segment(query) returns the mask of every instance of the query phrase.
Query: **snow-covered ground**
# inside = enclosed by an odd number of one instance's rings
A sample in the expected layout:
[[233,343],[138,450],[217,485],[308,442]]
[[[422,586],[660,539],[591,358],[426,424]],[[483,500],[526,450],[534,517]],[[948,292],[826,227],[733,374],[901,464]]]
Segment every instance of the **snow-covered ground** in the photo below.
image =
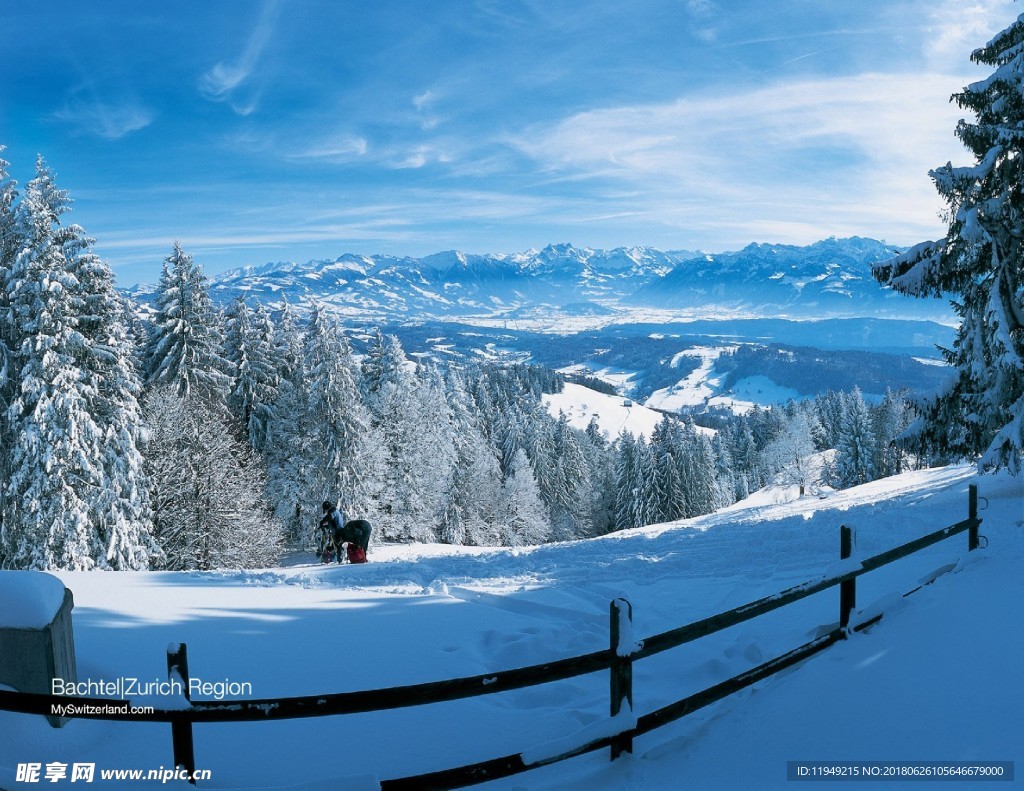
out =
[[715,370],[715,363],[722,354],[734,351],[737,345],[725,346],[699,346],[680,352],[673,361],[673,366],[681,356],[695,357],[701,361],[699,366],[675,384],[655,391],[645,402],[646,406],[667,411],[675,411],[685,407],[719,407],[728,409],[735,414],[745,414],[756,406],[767,406],[801,398],[797,391],[777,384],[765,376],[751,376],[737,381],[731,389],[723,390],[722,383],[724,376]]
[[[635,634],[641,639],[818,577],[838,560],[839,525],[857,529],[856,557],[873,555],[967,516],[967,484],[979,483],[988,548],[968,555],[963,534],[858,579],[858,609],[884,608],[883,621],[807,662],[637,740],[634,752],[611,764],[605,750],[485,786],[496,789],[788,789],[787,760],[1004,760],[1024,772],[1024,637],[1024,482],[1005,475],[979,477],[968,466],[907,473],[820,498],[795,499],[769,492],[704,518],[628,531],[594,540],[516,550],[377,545],[367,566],[319,566],[310,555],[278,569],[208,573],[59,573],[75,596],[74,624],[79,679],[163,678],[168,643],[186,642],[193,677],[251,684],[254,698],[367,689],[483,674],[607,648],[609,600],[623,595],[633,603]],[[196,764],[213,772],[209,788],[364,788],[369,774],[385,780],[540,747],[599,722],[609,714],[606,672],[573,680],[457,702],[351,716],[195,727]],[[838,593],[835,589],[634,665],[635,713],[644,714],[803,643],[837,620]],[[39,717],[0,712],[0,787],[13,790],[19,762],[93,762],[99,768],[159,768],[171,764],[169,725],[75,721],[57,731]],[[908,598],[899,596],[944,570],[952,570]]]
[[697,357],[701,362],[699,366],[676,384],[656,391],[647,399],[646,404],[653,407],[670,411],[675,411],[682,407],[706,405],[720,390],[720,378],[714,370],[715,362],[721,354],[734,351],[737,346],[699,346],[679,353],[672,361],[672,367],[676,366],[681,356]]
[[550,414],[556,418],[564,412],[570,425],[582,430],[595,418],[601,431],[607,439],[614,440],[623,432],[649,438],[663,418],[661,413],[623,397],[605,394],[577,384],[565,383],[562,393],[542,395],[543,403]]

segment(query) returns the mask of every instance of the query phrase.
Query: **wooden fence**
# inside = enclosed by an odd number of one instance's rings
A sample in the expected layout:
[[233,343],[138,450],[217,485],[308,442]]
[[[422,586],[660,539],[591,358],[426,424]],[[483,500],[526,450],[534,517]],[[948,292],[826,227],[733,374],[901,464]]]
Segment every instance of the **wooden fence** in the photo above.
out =
[[[451,701],[544,684],[606,670],[610,671],[610,716],[633,726],[567,748],[553,755],[518,753],[455,768],[380,782],[385,791],[457,788],[515,774],[608,747],[613,761],[623,752],[631,752],[633,739],[700,709],[803,660],[881,619],[881,615],[850,628],[850,618],[856,603],[856,578],[966,530],[969,552],[979,547],[978,492],[974,484],[969,487],[969,518],[859,562],[850,561],[849,570],[817,580],[813,580],[719,614],[634,642],[632,637],[632,607],[624,598],[610,602],[609,648],[592,653],[511,670],[456,679],[375,690],[284,698],[223,701],[189,701],[188,708],[157,709],[145,714],[103,711],[68,714],[64,716],[93,719],[170,722],[175,765],[195,773],[192,723],[244,722],[352,714]],[[837,586],[840,590],[838,624],[827,633],[780,656],[715,685],[639,717],[632,718],[632,663],[757,617]],[[51,714],[51,706],[66,705],[108,707],[111,699],[45,695],[0,690],[0,710],[41,715]],[[189,675],[186,645],[179,644],[168,649],[168,676],[180,678],[187,692]],[[840,559],[847,560],[852,555],[852,529],[840,527]]]

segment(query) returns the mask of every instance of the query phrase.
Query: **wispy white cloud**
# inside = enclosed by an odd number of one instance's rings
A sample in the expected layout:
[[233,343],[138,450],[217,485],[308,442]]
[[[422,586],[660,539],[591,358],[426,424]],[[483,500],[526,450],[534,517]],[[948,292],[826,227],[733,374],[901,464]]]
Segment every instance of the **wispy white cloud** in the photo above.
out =
[[428,89],[422,93],[413,97],[412,102],[414,106],[418,111],[422,111],[431,105],[436,100],[437,96],[433,90]]
[[441,145],[434,143],[424,143],[405,149],[397,149],[389,155],[387,166],[397,170],[422,168],[430,164],[449,164],[453,159],[452,154]]
[[286,158],[296,160],[321,160],[339,163],[349,162],[366,155],[368,151],[368,141],[363,137],[344,133],[337,135],[321,140],[302,149],[286,155]]
[[968,56],[975,49],[984,45],[999,28],[994,26],[994,20],[1011,21],[1017,15],[1014,0],[941,0],[929,3],[927,14],[925,53],[933,69],[947,71],[951,69],[961,72]]
[[150,125],[155,117],[155,112],[133,100],[128,100],[118,103],[108,102],[89,96],[80,91],[74,93],[67,98],[63,106],[53,113],[53,119],[73,125],[79,130],[110,140],[116,140]]
[[440,98],[438,91],[434,89],[429,89],[413,97],[412,103],[420,118],[420,128],[425,131],[430,131],[438,127],[442,121],[441,117],[432,110]]
[[637,203],[656,222],[711,229],[709,215],[720,217],[717,223],[734,223],[746,238],[755,238],[757,227],[789,228],[814,226],[807,238],[819,238],[839,225],[876,233],[899,224],[904,238],[935,228],[938,202],[926,173],[947,160],[966,156],[952,135],[960,112],[947,99],[959,86],[949,76],[933,74],[867,74],[784,84],[727,94],[684,98],[671,103],[602,109],[576,114],[550,127],[535,127],[510,142],[536,161],[552,180],[588,182],[591,193],[632,184],[643,196]]
[[715,41],[717,37],[717,25],[721,12],[716,3],[711,0],[686,0],[686,9],[691,18],[690,27],[690,32],[701,40],[709,43]]
[[233,109],[240,115],[248,115],[254,111],[258,103],[258,95],[250,95],[238,100],[234,95],[236,90],[248,81],[273,34],[280,3],[280,0],[266,0],[244,49],[238,59],[232,62],[220,61],[201,77],[198,86],[201,94],[210,101],[230,102]]

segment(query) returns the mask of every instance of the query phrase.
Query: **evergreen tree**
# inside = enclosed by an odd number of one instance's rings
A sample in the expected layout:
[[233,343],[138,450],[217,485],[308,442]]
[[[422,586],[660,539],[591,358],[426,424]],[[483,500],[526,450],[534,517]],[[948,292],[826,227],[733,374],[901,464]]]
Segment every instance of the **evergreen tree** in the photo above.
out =
[[730,441],[727,432],[719,430],[712,439],[712,449],[715,460],[715,473],[717,490],[716,509],[728,506],[747,496],[749,492],[743,490],[745,483],[735,472],[730,449]]
[[145,568],[155,550],[148,532],[148,505],[138,449],[138,388],[109,270],[90,251],[91,242],[78,225],[62,226],[59,218],[71,209],[67,193],[56,186],[53,175],[41,159],[16,212],[20,249],[5,276],[11,352],[18,372],[6,411],[6,438],[10,443],[0,531],[0,565],[9,568]]
[[67,269],[77,280],[82,295],[82,311],[78,316],[77,327],[85,344],[81,362],[83,370],[94,383],[93,396],[89,409],[102,435],[100,463],[104,482],[92,501],[91,521],[104,555],[96,561],[100,567],[119,570],[145,568],[159,556],[159,550],[150,534],[149,482],[146,477],[142,455],[141,381],[138,374],[136,351],[126,323],[126,304],[115,291],[112,271],[90,249],[93,240],[84,237],[79,226],[69,226],[62,246]]
[[[375,512],[379,521],[380,535],[393,540],[431,540],[442,518],[429,503],[424,465],[429,463],[420,432],[424,429],[425,414],[420,400],[424,394],[420,390],[421,384],[397,339],[393,336],[385,337],[377,330],[362,365],[362,388],[368,409],[371,440],[374,450],[373,465],[370,469]],[[440,418],[447,421],[447,415],[443,413]]]
[[[17,253],[20,241],[15,214],[15,203],[17,199],[16,182],[10,178],[7,170],[9,163],[0,156],[0,264],[5,270],[9,270]],[[5,150],[6,146],[0,145],[0,155]]]
[[759,459],[754,438],[748,421],[742,420],[733,433],[731,453],[736,473],[741,479],[737,487],[738,491],[745,492],[744,497],[751,491],[761,488],[765,482],[761,474]]
[[551,469],[549,477],[551,494],[549,502],[554,535],[560,540],[586,537],[593,534],[592,514],[594,493],[592,489],[588,460],[577,436],[579,432],[571,427],[565,414],[561,412],[555,424],[552,439]]
[[171,384],[182,398],[194,395],[213,405],[223,406],[231,386],[230,363],[224,358],[222,333],[217,314],[209,297],[206,278],[176,241],[171,255],[166,259],[156,297],[157,312],[153,322],[149,344],[148,383],[152,385]]
[[302,453],[295,450],[303,447],[306,429],[303,339],[294,310],[288,302],[284,300],[273,333],[273,357],[277,385],[274,403],[269,411],[268,444],[265,451],[268,469],[268,497],[276,518],[284,524],[290,540],[302,544],[311,540],[310,522],[319,517],[320,501],[311,500],[307,487],[307,461]]
[[[0,521],[6,512],[3,481],[10,479],[11,450],[13,443],[10,423],[6,408],[12,401],[15,378],[13,368],[13,354],[18,341],[11,308],[9,293],[10,272],[14,264],[20,244],[15,214],[15,202],[17,198],[16,183],[7,176],[8,163],[0,157]],[[5,148],[0,145],[0,155]]]
[[314,306],[304,342],[305,398],[303,408],[301,451],[305,466],[304,491],[308,502],[319,504],[324,501],[336,502],[346,514],[357,512],[367,514],[366,467],[368,416],[359,396],[350,344],[338,325],[320,306]]
[[504,543],[509,546],[535,545],[550,540],[551,527],[546,508],[541,498],[539,487],[524,450],[520,449],[513,455],[512,470],[504,486],[504,498],[506,505],[506,514],[504,526]]
[[500,525],[504,515],[500,511],[502,499],[502,480],[496,452],[489,444],[483,430],[483,421],[466,386],[463,374],[450,369],[447,395],[451,417],[456,458],[449,498],[441,526],[441,541],[454,544],[495,545],[501,542]]
[[1024,456],[1024,99],[1024,19],[1024,15],[972,55],[972,61],[995,68],[989,78],[970,85],[953,97],[960,107],[974,114],[974,121],[960,120],[955,133],[976,158],[972,167],[953,167],[951,162],[930,172],[937,190],[948,205],[949,228],[944,240],[923,243],[875,269],[876,278],[901,292],[918,296],[958,295],[953,305],[961,321],[952,349],[944,350],[945,360],[957,370],[949,385],[921,403],[922,419],[910,433],[916,447],[961,456],[979,456],[981,468],[1007,467],[1018,473]]
[[684,433],[686,448],[682,456],[683,467],[682,472],[684,484],[687,494],[687,518],[713,512],[718,504],[718,489],[716,480],[715,461],[710,441],[702,434],[697,433],[692,424],[687,424]]
[[904,470],[906,454],[898,439],[913,420],[913,410],[904,398],[887,389],[882,402],[872,410],[872,427],[875,440],[874,457],[873,461],[878,477],[884,477],[900,473]]
[[438,368],[429,367],[421,370],[417,384],[410,396],[407,406],[408,423],[403,427],[407,434],[404,438],[405,459],[412,485],[405,505],[411,522],[417,528],[409,534],[417,540],[435,541],[439,537],[453,484],[457,454],[453,423],[453,415],[446,398],[444,381]]
[[683,477],[685,448],[680,424],[676,421],[662,420],[654,430],[651,445],[655,459],[656,477],[656,489],[659,502],[658,513],[655,518],[656,522],[672,521],[684,518],[688,513],[687,493]]
[[840,486],[847,487],[865,483],[875,478],[874,457],[873,453],[875,442],[870,414],[858,387],[847,396],[835,463],[837,482]]
[[660,503],[656,487],[656,473],[653,452],[645,441],[625,432],[618,441],[618,455],[615,471],[616,479],[615,530],[627,529],[656,523],[661,513]]
[[843,416],[845,411],[844,407],[845,401],[841,393],[830,390],[816,397],[815,402],[816,414],[822,430],[822,448],[828,449],[837,447],[841,433],[841,427]]
[[375,328],[361,366],[364,399],[367,405],[375,415],[382,415],[390,405],[380,403],[394,397],[396,393],[400,396],[404,395],[413,387],[409,363],[397,337],[393,335],[383,336],[379,328]]
[[240,297],[227,315],[228,323],[225,338],[225,352],[234,372],[234,378],[228,402],[232,412],[241,424],[252,447],[261,451],[268,447],[272,428],[274,405],[277,398],[278,373],[274,358],[273,327],[269,317],[260,304],[252,311]]
[[584,453],[588,460],[587,466],[590,474],[591,498],[591,522],[594,535],[602,535],[610,531],[614,524],[615,490],[615,452],[611,444],[607,442],[597,423],[596,418],[592,417],[584,433],[585,440],[583,444]]

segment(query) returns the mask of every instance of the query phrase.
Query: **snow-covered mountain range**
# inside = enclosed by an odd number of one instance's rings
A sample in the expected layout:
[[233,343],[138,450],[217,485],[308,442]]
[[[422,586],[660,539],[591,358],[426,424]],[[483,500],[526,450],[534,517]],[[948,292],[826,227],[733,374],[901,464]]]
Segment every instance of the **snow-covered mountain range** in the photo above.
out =
[[[615,383],[619,391],[641,401],[654,396],[660,409],[724,398],[731,402],[775,403],[783,394],[810,397],[829,388],[847,390],[855,386],[880,398],[887,388],[926,392],[944,378],[935,347],[951,344],[953,315],[947,300],[916,300],[882,287],[871,275],[871,266],[898,253],[900,249],[870,238],[827,239],[808,246],[752,244],[739,251],[715,254],[636,247],[605,251],[560,244],[516,254],[472,255],[452,250],[420,258],[345,254],[334,260],[273,263],[221,273],[210,279],[210,295],[223,305],[240,296],[273,307],[285,299],[302,311],[314,301],[342,317],[359,352],[364,348],[367,328],[378,326],[399,337],[407,353],[417,358],[533,362],[557,369],[588,371]],[[716,362],[697,383],[700,349],[715,349]],[[773,384],[744,395],[735,387],[752,379]],[[132,290],[148,313],[152,290],[142,287]],[[743,358],[731,355],[738,343],[746,348]]]
[[895,255],[900,249],[875,240],[855,237],[846,239],[831,238],[808,246],[752,244],[740,251],[712,255],[685,251],[662,251],[642,246],[605,251],[560,244],[522,253],[473,255],[452,250],[420,258],[345,254],[334,260],[316,260],[305,263],[275,263],[229,271],[211,278],[211,294],[224,302],[244,293],[269,304],[283,297],[296,304],[314,298],[341,314],[390,320],[463,319],[470,317],[519,320],[540,315],[621,320],[654,310],[704,317],[728,316],[814,318],[845,316],[950,320],[948,305],[944,301],[912,300],[880,286],[871,276],[871,265]]

